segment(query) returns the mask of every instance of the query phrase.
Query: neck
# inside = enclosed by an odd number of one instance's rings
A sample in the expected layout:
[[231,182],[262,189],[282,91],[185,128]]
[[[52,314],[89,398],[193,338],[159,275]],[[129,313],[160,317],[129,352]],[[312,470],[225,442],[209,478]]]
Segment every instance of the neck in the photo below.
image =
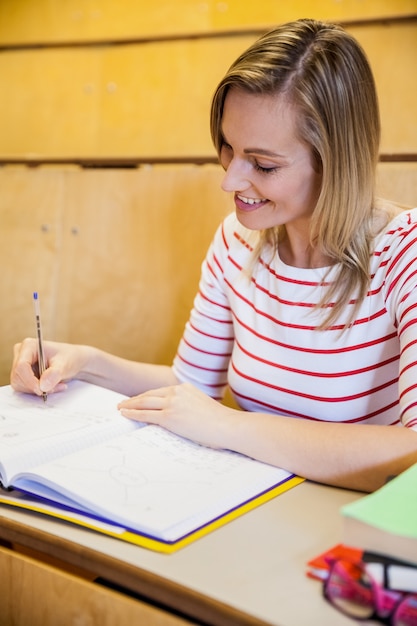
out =
[[317,248],[313,247],[303,239],[290,239],[286,233],[278,246],[279,252],[279,256],[283,263],[287,265],[304,269],[311,269],[315,268],[328,267],[334,264],[334,260]]

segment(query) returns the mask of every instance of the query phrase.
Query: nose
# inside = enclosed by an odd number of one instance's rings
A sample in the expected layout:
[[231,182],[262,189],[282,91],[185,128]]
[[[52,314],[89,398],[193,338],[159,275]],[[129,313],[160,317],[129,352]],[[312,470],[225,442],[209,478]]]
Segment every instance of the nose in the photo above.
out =
[[227,192],[241,192],[249,188],[251,184],[249,170],[250,166],[248,162],[238,158],[233,157],[227,166],[221,185],[222,189]]

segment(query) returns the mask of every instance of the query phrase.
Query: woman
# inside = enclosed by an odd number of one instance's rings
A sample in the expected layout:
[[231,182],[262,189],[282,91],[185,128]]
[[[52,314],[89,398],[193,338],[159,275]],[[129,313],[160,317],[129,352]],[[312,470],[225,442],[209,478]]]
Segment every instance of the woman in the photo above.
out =
[[[226,219],[217,232],[203,265],[200,289],[172,367],[131,362],[90,347],[47,342],[44,351],[49,367],[39,381],[32,371],[37,359],[36,343],[29,338],[16,346],[10,384],[18,391],[52,393],[65,387],[64,381],[77,378],[115,389],[132,397],[118,405],[123,416],[157,424],[208,446],[232,449],[319,482],[371,492],[417,460],[417,360],[413,355],[417,340],[417,211],[406,211],[373,197],[379,141],[379,114],[374,82],[366,57],[357,42],[341,28],[312,20],[300,20],[283,25],[262,37],[235,61],[213,95],[211,119],[212,137],[225,171],[222,188],[234,194],[236,211]],[[218,403],[228,383],[242,411]]]

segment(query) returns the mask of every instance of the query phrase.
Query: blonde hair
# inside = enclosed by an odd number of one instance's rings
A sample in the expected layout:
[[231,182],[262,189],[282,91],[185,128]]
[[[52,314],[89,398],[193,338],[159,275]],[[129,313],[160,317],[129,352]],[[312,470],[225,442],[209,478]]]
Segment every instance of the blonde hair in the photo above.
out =
[[[283,94],[298,110],[298,137],[310,146],[318,168],[322,174],[321,191],[311,220],[311,244],[317,247],[339,265],[337,277],[329,286],[319,307],[330,307],[321,328],[328,327],[351,300],[355,299],[350,320],[367,293],[369,282],[370,245],[375,234],[373,230],[375,174],[380,140],[379,110],[374,78],[364,51],[355,39],[339,26],[310,19],[302,19],[279,26],[260,38],[233,63],[214,93],[211,110],[211,131],[213,142],[219,155],[223,144],[221,124],[225,99],[230,88],[235,87],[254,94]],[[265,243],[272,243],[276,250],[283,226],[262,231],[257,256]]]

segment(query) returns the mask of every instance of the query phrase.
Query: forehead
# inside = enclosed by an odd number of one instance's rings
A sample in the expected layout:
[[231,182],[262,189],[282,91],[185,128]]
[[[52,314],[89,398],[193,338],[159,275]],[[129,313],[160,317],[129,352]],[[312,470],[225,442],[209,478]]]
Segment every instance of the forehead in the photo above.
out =
[[255,94],[237,88],[233,88],[227,93],[224,104],[221,127],[226,142],[236,141],[251,142],[255,140],[264,142],[268,145],[277,141],[281,143],[293,142],[297,140],[297,108],[281,94]]

